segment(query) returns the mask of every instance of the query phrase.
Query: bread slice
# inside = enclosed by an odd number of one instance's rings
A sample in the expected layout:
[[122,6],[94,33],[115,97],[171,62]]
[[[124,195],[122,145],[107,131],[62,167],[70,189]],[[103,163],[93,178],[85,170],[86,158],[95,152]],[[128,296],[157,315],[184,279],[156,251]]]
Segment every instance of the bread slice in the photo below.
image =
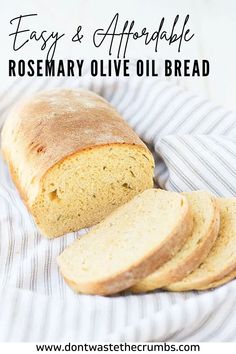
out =
[[193,221],[186,197],[177,193],[164,191],[159,189],[151,189],[143,192],[126,204],[116,210],[87,234],[77,240],[58,257],[58,263],[60,270],[66,281],[72,288],[81,293],[107,295],[116,293],[128,288],[152,272],[175,254],[191,234]]
[[167,289],[173,291],[201,290],[212,286],[216,282],[220,281],[230,273],[236,269],[236,199],[223,199],[219,199],[221,224],[219,234],[211,251],[205,261],[201,264],[199,268],[179,282],[174,283],[168,286]]
[[192,235],[187,240],[182,249],[170,260],[147,277],[136,284],[131,289],[132,292],[145,292],[160,288],[182,279],[199,266],[208,254],[214,243],[219,231],[220,216],[218,204],[216,198],[204,191],[195,191],[197,192],[186,193],[182,193],[186,196],[191,207],[194,222]]
[[153,188],[154,161],[152,154],[138,136],[128,125],[114,108],[101,97],[94,93],[83,89],[73,90],[62,89],[39,93],[13,109],[5,123],[2,132],[2,151],[9,168],[12,177],[25,203],[42,233],[49,237],[56,237],[69,232],[94,225],[102,220],[115,209],[146,189]]
[[203,290],[212,289],[223,285],[231,281],[236,278],[236,270],[232,271],[232,272],[225,276],[221,279],[211,283],[212,284],[209,284],[198,289],[199,290]]

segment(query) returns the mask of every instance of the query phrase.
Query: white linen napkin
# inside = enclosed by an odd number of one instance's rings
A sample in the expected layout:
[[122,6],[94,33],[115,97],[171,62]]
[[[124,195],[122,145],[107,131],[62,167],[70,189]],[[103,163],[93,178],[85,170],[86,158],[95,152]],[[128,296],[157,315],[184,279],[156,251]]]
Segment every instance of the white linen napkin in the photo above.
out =
[[[90,296],[74,294],[64,282],[59,274],[55,259],[61,251],[85,230],[53,240],[48,240],[39,234],[31,217],[22,202],[10,178],[4,162],[0,158],[0,341],[7,341],[181,341],[232,341],[236,339],[236,297],[236,280],[214,291],[179,293],[171,293],[160,291],[142,295],[121,295],[110,297]],[[79,79],[24,79],[12,81],[0,94],[0,121],[3,122],[12,105],[28,95],[40,90],[58,87],[85,87],[95,91],[103,96],[114,105],[130,125],[149,146],[153,152],[156,161],[155,178],[156,185],[166,189],[177,191],[186,191],[198,189],[207,189],[219,196],[236,196],[236,114],[231,112],[162,79],[114,78],[93,78],[86,76]]]

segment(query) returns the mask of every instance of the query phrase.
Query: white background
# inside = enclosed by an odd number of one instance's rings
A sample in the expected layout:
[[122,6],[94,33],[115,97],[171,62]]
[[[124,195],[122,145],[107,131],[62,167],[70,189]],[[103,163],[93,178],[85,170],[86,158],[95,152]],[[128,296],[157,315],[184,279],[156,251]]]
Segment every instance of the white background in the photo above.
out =
[[53,31],[65,32],[69,39],[74,32],[78,25],[82,25],[85,37],[82,45],[74,44],[64,38],[58,46],[57,53],[58,58],[76,58],[97,57],[106,58],[107,48],[95,49],[91,41],[93,31],[100,27],[106,28],[116,12],[120,12],[120,21],[121,25],[126,20],[135,20],[137,28],[141,29],[144,26],[153,31],[159,26],[160,19],[164,16],[170,25],[177,13],[183,17],[189,12],[191,29],[196,35],[191,42],[184,46],[181,55],[177,54],[176,45],[171,48],[167,45],[162,45],[158,56],[153,52],[153,48],[145,48],[138,43],[134,43],[129,47],[128,57],[136,57],[152,56],[156,58],[204,58],[209,60],[211,65],[211,73],[209,78],[178,78],[179,83],[189,88],[195,92],[211,99],[218,104],[222,104],[229,108],[236,109],[236,43],[235,39],[236,27],[236,0],[230,0],[121,0],[117,1],[105,0],[96,1],[92,0],[42,0],[38,1],[26,0],[15,0],[5,1],[1,0],[1,49],[0,63],[1,89],[4,90],[4,86],[8,80],[8,58],[17,59],[29,57],[44,58],[45,53],[40,52],[38,44],[32,43],[17,53],[12,51],[12,37],[8,37],[15,27],[9,24],[10,19],[21,14],[38,13],[38,18],[27,23],[32,31],[46,29]]

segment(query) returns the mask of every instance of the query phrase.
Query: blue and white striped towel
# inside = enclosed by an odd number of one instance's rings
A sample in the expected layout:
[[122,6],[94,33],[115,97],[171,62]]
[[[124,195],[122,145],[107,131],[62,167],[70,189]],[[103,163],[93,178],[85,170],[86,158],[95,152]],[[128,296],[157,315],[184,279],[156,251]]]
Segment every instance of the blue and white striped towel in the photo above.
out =
[[[236,337],[236,281],[213,291],[208,292],[170,293],[159,291],[144,295],[126,295],[107,298],[96,296],[75,295],[64,283],[58,272],[55,259],[61,251],[85,230],[50,241],[40,236],[30,216],[19,197],[10,179],[5,164],[0,160],[0,330],[0,341],[7,341],[150,341],[234,341]],[[156,160],[155,180],[157,185],[170,190],[180,191],[184,190],[207,189],[219,196],[236,196],[236,115],[216,105],[162,79],[141,79],[133,78],[120,79],[103,78],[96,79],[86,76],[80,79],[30,79],[14,80],[0,95],[0,120],[4,120],[11,106],[23,97],[39,90],[57,87],[85,87],[100,93],[113,104],[140,136],[151,148]]]

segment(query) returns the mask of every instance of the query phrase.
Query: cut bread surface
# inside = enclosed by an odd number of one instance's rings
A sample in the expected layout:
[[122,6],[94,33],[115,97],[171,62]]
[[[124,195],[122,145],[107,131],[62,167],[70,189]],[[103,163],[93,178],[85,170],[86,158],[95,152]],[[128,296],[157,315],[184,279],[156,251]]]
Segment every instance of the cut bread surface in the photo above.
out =
[[14,181],[25,203],[43,234],[49,237],[54,237],[92,225],[100,221],[118,206],[124,203],[143,190],[153,187],[154,162],[152,154],[138,136],[128,125],[114,108],[104,99],[93,92],[84,89],[72,90],[61,89],[38,93],[13,109],[5,123],[2,132],[2,151]]
[[186,197],[191,207],[193,218],[193,231],[192,233],[178,253],[172,258],[153,273],[132,287],[130,291],[137,292],[145,292],[164,287],[173,282],[175,282],[183,278],[199,266],[208,254],[214,243],[218,234],[220,219],[218,203],[212,195],[204,191],[195,191],[197,192],[183,193]]
[[230,199],[223,198],[219,199],[221,224],[219,234],[212,249],[204,262],[192,273],[180,281],[172,284],[167,287],[168,290],[175,291],[179,291],[198,290],[210,288],[214,283],[222,280],[235,270],[236,266],[236,199]]
[[116,293],[128,288],[149,274],[175,254],[192,231],[192,218],[187,200],[185,196],[156,189],[151,189],[143,192],[124,205],[117,209],[102,222],[96,226],[86,235],[78,239],[58,257],[58,265],[63,276],[69,285],[75,290],[82,293],[108,295]]
[[42,187],[41,192],[34,202],[31,208],[34,216],[41,231],[49,237],[53,237],[61,235],[68,232],[73,231],[94,225],[102,220],[117,207],[125,203],[131,199],[137,194],[153,186],[152,171],[153,166],[152,161],[142,148],[120,144],[112,144],[114,145],[100,147],[78,153],[66,159],[61,163],[54,166],[42,179]]

